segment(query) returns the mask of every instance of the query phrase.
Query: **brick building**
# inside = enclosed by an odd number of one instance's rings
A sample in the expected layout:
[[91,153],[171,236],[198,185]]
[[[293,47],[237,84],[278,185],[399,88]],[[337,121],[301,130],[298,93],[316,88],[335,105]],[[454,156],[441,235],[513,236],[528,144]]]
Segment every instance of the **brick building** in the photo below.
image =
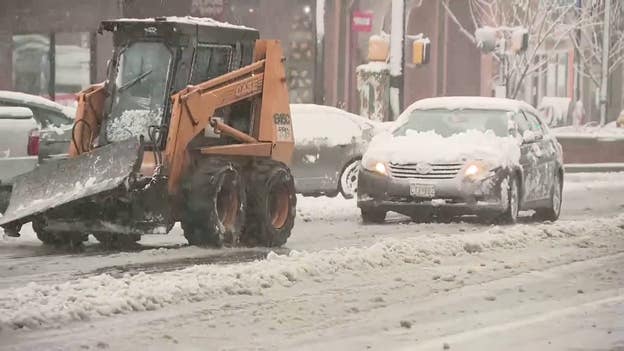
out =
[[[96,34],[98,24],[101,20],[122,17],[148,17],[170,15],[206,16],[259,29],[262,37],[281,39],[286,50],[289,81],[292,102],[313,102],[342,107],[355,112],[358,107],[355,72],[357,66],[366,62],[368,37],[382,31],[389,32],[391,0],[181,0],[174,1],[154,0],[47,0],[43,2],[31,0],[5,0],[0,3],[0,89],[18,90],[49,97],[63,103],[71,103],[75,93],[87,85],[104,79],[107,61],[111,52],[110,36]],[[489,56],[482,55],[451,20],[438,0],[406,0],[406,34],[410,36],[421,33],[431,39],[431,55],[429,64],[422,66],[411,65],[407,54],[404,72],[404,107],[414,101],[426,97],[449,95],[492,95],[492,73],[496,68]],[[568,50],[561,52],[550,73],[534,81],[535,88],[528,87],[524,98],[536,105],[540,94],[574,96],[572,67],[573,61]],[[359,12],[372,13],[372,23],[369,31],[355,31],[352,27],[353,15]],[[452,10],[462,23],[471,23],[467,1],[451,1]],[[316,4],[324,4],[324,11],[317,11]],[[409,39],[405,44],[408,53]]]
[[316,45],[314,17],[314,0],[179,0],[173,1],[151,0],[48,0],[44,2],[31,0],[5,0],[0,3],[0,89],[16,90],[48,97],[63,103],[72,103],[75,93],[88,85],[105,79],[107,61],[112,49],[111,37],[97,34],[98,25],[101,20],[124,17],[184,16],[207,16],[233,23],[242,24],[259,29],[262,37],[279,39],[284,43],[288,58],[287,63],[291,88],[291,101],[296,102],[313,102],[314,96]]

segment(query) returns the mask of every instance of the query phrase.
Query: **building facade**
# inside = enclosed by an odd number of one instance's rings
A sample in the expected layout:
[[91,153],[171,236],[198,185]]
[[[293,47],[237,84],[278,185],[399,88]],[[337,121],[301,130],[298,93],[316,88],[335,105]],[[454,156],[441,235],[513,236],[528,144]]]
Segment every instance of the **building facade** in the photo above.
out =
[[[112,51],[111,37],[97,34],[98,23],[103,20],[124,17],[180,16],[204,16],[257,28],[263,38],[275,38],[282,41],[285,49],[288,80],[292,103],[317,103],[341,107],[354,112],[359,108],[356,68],[367,61],[368,38],[373,35],[390,32],[391,0],[180,0],[174,1],[152,0],[48,0],[44,2],[32,0],[5,0],[0,3],[0,89],[16,90],[44,96],[66,104],[74,103],[75,93],[92,83],[105,80],[106,62]],[[492,96],[497,65],[489,55],[482,55],[448,15],[439,0],[406,0],[405,27],[406,32],[403,89],[403,108],[415,101],[427,97],[451,95],[473,95]],[[574,50],[568,46],[562,46],[544,53],[551,58],[546,69],[526,80],[526,87],[519,97],[537,106],[544,95],[584,99],[588,114],[595,113],[594,92],[586,80],[578,80],[574,70]],[[430,59],[428,65],[411,65],[411,38],[420,34],[431,40]],[[473,32],[467,1],[450,1],[451,9],[459,21],[466,24],[466,30]],[[622,103],[622,88],[612,84],[610,120],[617,114]],[[369,20],[368,25],[353,25],[363,16]]]
[[182,0],[172,1],[150,0],[49,0],[45,2],[30,0],[5,0],[0,3],[0,89],[16,90],[47,97],[64,104],[73,104],[76,93],[90,84],[104,80],[106,72],[106,63],[112,51],[111,35],[96,33],[101,20],[125,17],[136,18],[162,16],[199,16],[210,17],[236,24],[242,24],[259,29],[262,37],[280,39],[284,44],[291,97],[292,102],[313,102],[315,93],[316,41],[314,0]]

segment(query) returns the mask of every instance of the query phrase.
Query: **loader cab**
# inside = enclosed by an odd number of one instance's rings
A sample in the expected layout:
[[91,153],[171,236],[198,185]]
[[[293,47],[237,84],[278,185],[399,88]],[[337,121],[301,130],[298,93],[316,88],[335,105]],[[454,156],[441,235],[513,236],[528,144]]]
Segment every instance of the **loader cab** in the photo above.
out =
[[148,145],[156,145],[164,149],[171,108],[171,95],[183,89],[188,85],[198,84],[239,68],[252,62],[255,41],[259,38],[259,33],[253,29],[221,23],[207,18],[179,17],[162,17],[151,19],[122,19],[103,22],[100,29],[113,33],[114,53],[109,65],[106,89],[108,94],[104,112],[104,122],[101,127],[99,145],[120,141],[133,137],[143,136]]

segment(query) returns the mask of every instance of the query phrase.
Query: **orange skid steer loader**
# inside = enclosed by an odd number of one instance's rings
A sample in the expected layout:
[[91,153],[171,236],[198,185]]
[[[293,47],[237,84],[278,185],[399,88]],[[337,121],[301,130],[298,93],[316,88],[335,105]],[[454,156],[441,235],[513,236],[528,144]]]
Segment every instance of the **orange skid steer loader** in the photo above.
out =
[[34,170],[15,179],[8,209],[0,219],[0,224],[7,234],[17,236],[22,225],[30,221],[40,241],[51,244],[79,244],[91,233],[101,242],[112,247],[138,241],[143,234],[167,234],[178,220],[190,245],[232,246],[243,245],[279,246],[286,242],[294,223],[296,201],[293,178],[288,167],[294,146],[282,49],[278,41],[260,40],[257,30],[217,22],[209,19],[164,17],[152,19],[123,19],[101,22],[100,31],[112,31],[115,50],[109,63],[106,82],[89,88],[79,94],[77,113],[68,157],[44,163]]

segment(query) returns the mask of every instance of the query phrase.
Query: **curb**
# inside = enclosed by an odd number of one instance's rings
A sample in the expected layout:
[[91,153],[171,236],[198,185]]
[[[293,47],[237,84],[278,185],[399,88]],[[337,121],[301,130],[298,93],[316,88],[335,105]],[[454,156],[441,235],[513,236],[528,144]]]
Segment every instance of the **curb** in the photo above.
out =
[[588,163],[584,164],[580,163],[576,163],[574,164],[565,164],[564,167],[566,173],[578,173],[591,172],[589,173],[598,172],[624,172],[624,163]]

